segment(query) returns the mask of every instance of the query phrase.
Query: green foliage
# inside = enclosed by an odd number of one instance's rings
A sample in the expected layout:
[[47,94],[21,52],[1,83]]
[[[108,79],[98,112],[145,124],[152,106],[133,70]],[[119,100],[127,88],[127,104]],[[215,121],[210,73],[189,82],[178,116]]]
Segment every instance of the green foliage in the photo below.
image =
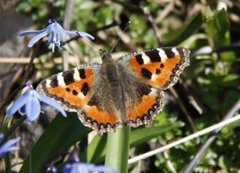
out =
[[39,140],[34,146],[31,152],[31,154],[24,162],[20,172],[24,173],[27,172],[32,172],[39,173],[43,172],[43,171],[46,166],[46,161],[50,159],[52,159],[57,155],[65,151],[78,141],[80,141],[88,135],[89,129],[82,125],[79,120],[75,114],[68,114],[68,118],[64,118],[60,116],[56,117],[54,121],[51,124],[45,131],[44,133]]
[[[146,4],[139,4],[143,7],[147,7],[155,21],[164,46],[178,46],[192,48],[191,63],[183,75],[182,80],[187,91],[179,91],[179,95],[193,96],[203,110],[203,114],[199,115],[195,109],[188,108],[189,100],[184,100],[183,104],[189,113],[196,129],[200,130],[220,121],[240,96],[239,85],[240,81],[239,76],[239,50],[231,49],[235,41],[239,41],[240,36],[239,21],[237,27],[229,14],[240,15],[234,11],[239,9],[239,5],[232,7],[223,1],[208,2],[194,1],[190,3],[182,1],[178,4],[174,4],[171,10],[163,20],[157,20],[168,6],[168,2],[146,1]],[[98,52],[93,47],[111,50],[116,39],[120,38],[114,50],[131,51],[160,47],[156,32],[147,16],[143,14],[140,7],[130,1],[121,1],[124,5],[114,1],[92,1],[76,0],[72,12],[71,29],[90,32],[110,24],[115,20],[121,23],[121,27],[106,29],[95,32],[96,40],[92,43],[92,47],[82,41],[73,41],[78,46],[72,46],[70,55],[76,55],[81,62],[87,62],[98,56]],[[166,98],[166,105],[162,112],[154,118],[153,124],[130,131],[119,137],[112,135],[94,136],[87,145],[80,149],[80,161],[100,164],[106,162],[110,165],[122,164],[125,170],[127,161],[127,153],[143,145],[156,146],[162,146],[182,138],[194,132],[185,114],[172,94],[167,91]],[[74,144],[81,141],[89,134],[90,129],[82,125],[76,115],[68,114],[68,118],[56,117],[49,125],[39,139],[32,147],[31,153],[24,161],[20,172],[42,172],[44,166],[54,163],[60,154],[68,152],[71,147],[80,148]],[[240,136],[239,123],[234,123],[224,128],[199,162],[193,172],[199,173],[206,172],[235,172],[239,171],[240,160],[239,143]],[[160,172],[171,172],[170,164],[177,172],[182,172],[196,154],[199,148],[210,136],[206,135],[198,139],[190,141],[157,155],[154,164]],[[44,28],[47,18],[52,17],[62,23],[64,19],[64,13],[67,1],[23,0],[17,3],[16,10],[32,19],[37,28]],[[62,64],[55,65],[50,68],[46,68],[46,63],[54,61],[54,57],[61,56],[61,50],[58,54],[48,55],[47,50],[43,50],[39,58],[43,63],[35,64],[34,73],[41,70],[41,80],[62,70]],[[199,49],[205,47],[221,50],[208,53],[196,53]],[[117,151],[125,157],[123,161],[114,156]],[[123,31],[129,19],[131,23],[125,32]],[[231,48],[227,51],[223,51],[225,47]],[[138,9],[131,8],[131,4]],[[226,8],[220,8],[222,4]],[[137,165],[131,165],[133,169]],[[120,29],[122,33],[116,30]]]
[[[149,29],[143,16],[135,15],[130,16],[130,18],[131,23],[130,26],[130,36],[135,40],[136,44],[137,44],[147,49],[149,49],[157,46],[157,38],[153,30],[149,30]],[[146,44],[147,43],[149,44]]]
[[184,24],[180,27],[165,34],[164,37],[163,37],[166,44],[168,46],[178,45],[179,44],[190,36],[194,34],[197,30],[198,31],[203,23],[204,19],[202,13],[200,12],[195,16],[190,19]]

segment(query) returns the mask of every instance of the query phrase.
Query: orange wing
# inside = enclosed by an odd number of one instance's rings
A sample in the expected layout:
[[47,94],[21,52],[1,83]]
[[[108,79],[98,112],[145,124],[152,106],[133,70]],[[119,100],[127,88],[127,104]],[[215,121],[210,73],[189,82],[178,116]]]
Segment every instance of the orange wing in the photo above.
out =
[[95,72],[96,74],[99,69],[100,69],[100,65],[96,64],[97,65],[89,66],[82,66],[79,68],[74,68],[70,70],[54,75],[47,79],[41,82],[37,88],[37,90],[46,95],[53,98],[57,101],[63,106],[65,110],[70,111],[78,111],[88,102],[90,97],[92,93],[93,83],[93,77]]
[[175,48],[168,47],[164,48],[159,48],[143,52],[135,53],[126,57],[119,59],[119,63],[124,63],[133,71],[135,75],[140,77],[143,81],[152,86],[162,89],[166,89],[174,85],[177,81],[181,73],[185,67],[189,65],[189,57],[190,51],[185,48]]
[[94,105],[85,105],[81,111],[79,112],[78,113],[79,117],[83,123],[93,129],[97,130],[98,134],[103,134],[104,132],[111,131],[115,131],[116,128],[121,126],[120,125],[119,118],[118,119],[117,115],[112,112],[108,112],[103,110],[100,110],[98,106]]
[[139,103],[129,109],[128,110],[128,120],[129,121],[125,122],[128,126],[135,127],[137,127],[141,125],[153,123],[152,122],[153,117],[159,113],[162,109],[164,105],[163,100],[164,96],[164,92],[163,91],[159,91],[153,88],[152,88],[150,93],[148,95],[144,95],[139,102]]

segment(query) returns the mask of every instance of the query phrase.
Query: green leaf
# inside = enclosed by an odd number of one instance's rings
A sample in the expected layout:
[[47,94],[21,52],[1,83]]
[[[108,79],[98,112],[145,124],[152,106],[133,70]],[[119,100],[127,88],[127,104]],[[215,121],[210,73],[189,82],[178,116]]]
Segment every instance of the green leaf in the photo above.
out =
[[[140,145],[167,132],[173,129],[180,127],[182,125],[179,123],[175,123],[171,126],[163,126],[147,127],[139,128],[132,131],[131,130],[130,137],[130,147],[132,148],[138,145]],[[81,160],[88,162],[98,163],[102,162],[106,153],[106,148],[107,136],[105,135],[101,136],[96,136],[93,140],[88,146],[85,151],[81,154]]]
[[160,126],[150,127],[140,128],[133,131],[132,132],[130,136],[130,146],[132,147],[136,147],[134,146],[140,145],[148,141],[161,135],[162,134],[164,134],[169,131],[173,129],[181,126],[180,123],[176,123],[171,126]]
[[203,17],[202,13],[199,13],[191,19],[187,20],[187,23],[183,24],[183,26],[182,27],[168,33],[164,35],[163,34],[163,39],[165,43],[164,45],[167,46],[175,46],[179,44],[186,39],[191,36],[198,30],[199,30],[202,25],[204,21],[204,17]]
[[[230,35],[230,23],[229,21],[227,12],[223,9],[223,10],[216,12],[216,14],[210,18],[206,24],[205,30],[207,34],[211,40],[213,45],[216,46],[226,46],[231,44]],[[220,54],[223,59],[232,61],[235,60],[235,55],[231,52],[224,52]],[[208,10],[209,12],[209,9]]]
[[91,129],[84,127],[78,118],[75,114],[73,114],[69,113],[67,118],[65,118],[61,116],[57,116],[53,121],[47,128],[38,141],[34,146],[31,152],[29,157],[24,161],[23,166],[20,171],[22,173],[31,172],[38,173],[42,173],[46,167],[49,160],[49,162],[60,153],[66,151],[71,146],[77,142],[77,141],[81,140],[85,137],[86,137],[90,130]]
[[107,139],[107,134],[102,135],[104,136],[99,136],[99,135],[95,137],[91,143],[90,143],[86,149],[86,150],[83,151],[80,156],[80,160],[85,162],[92,163],[100,163],[104,158],[105,154],[105,150]]
[[123,173],[127,173],[128,171],[129,144],[129,142],[130,128],[125,126],[123,128],[117,129],[115,133],[108,133],[107,143],[106,150],[107,151],[106,153],[105,164],[114,168],[119,172]]
[[228,86],[232,83],[236,83],[236,85],[239,79],[239,76],[235,74],[230,74],[228,75],[223,77],[222,79],[223,83],[225,83],[226,86]]
[[230,37],[229,30],[230,26],[227,14],[225,10],[222,10],[218,12],[210,19],[209,19],[205,28],[206,33],[208,34],[214,43],[216,45],[220,46],[229,45],[230,41]]

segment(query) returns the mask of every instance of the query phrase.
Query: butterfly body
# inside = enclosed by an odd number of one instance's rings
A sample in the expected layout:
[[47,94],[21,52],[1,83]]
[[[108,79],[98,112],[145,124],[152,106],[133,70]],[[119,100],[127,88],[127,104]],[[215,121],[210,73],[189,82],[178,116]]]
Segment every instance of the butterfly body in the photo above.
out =
[[38,90],[44,94],[60,102],[66,110],[78,112],[80,120],[86,125],[97,130],[100,134],[109,131],[114,130],[124,124],[133,127],[137,127],[140,125],[152,123],[152,119],[163,107],[163,99],[164,95],[163,91],[176,83],[179,76],[185,67],[189,65],[189,58],[190,50],[183,48],[159,48],[143,52],[136,52],[122,57],[116,61],[112,59],[111,55],[101,51],[102,64],[83,65],[79,67],[57,74],[45,80],[38,85]]
[[114,113],[114,117],[115,116],[118,118],[119,122],[117,120],[117,123],[124,121],[126,113],[125,110],[126,110],[124,100],[123,85],[122,80],[122,76],[117,63],[112,58],[109,54],[102,52],[102,64],[96,77],[93,88],[94,93],[93,94],[90,101],[90,104],[92,100],[94,102],[94,106],[97,106],[100,111],[103,111],[108,113],[109,114]]

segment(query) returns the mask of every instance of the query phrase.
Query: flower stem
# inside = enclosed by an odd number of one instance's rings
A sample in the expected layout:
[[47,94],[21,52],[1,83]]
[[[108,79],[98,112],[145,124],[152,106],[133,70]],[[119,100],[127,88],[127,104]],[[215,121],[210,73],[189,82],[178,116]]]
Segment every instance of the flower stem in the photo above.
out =
[[33,65],[34,60],[36,57],[38,53],[40,45],[40,42],[38,43],[33,47],[33,51],[29,62],[26,68],[26,69],[23,80],[24,82],[22,83],[26,83],[28,80],[29,76],[31,72],[31,69]]
[[[2,131],[4,132],[4,137],[0,143],[0,147],[2,145],[8,140],[9,136],[11,136],[16,129],[21,126],[24,121],[26,118],[27,117],[23,116],[22,117],[18,119],[18,121],[9,128],[8,127],[8,120],[5,119],[7,118],[4,119]],[[7,119],[9,119],[8,117]]]
[[126,127],[121,128],[116,130],[116,133],[108,133],[107,146],[106,154],[105,163],[106,166],[110,166],[114,168],[120,173],[127,173],[128,171],[128,166],[129,142],[130,128],[125,126]]

